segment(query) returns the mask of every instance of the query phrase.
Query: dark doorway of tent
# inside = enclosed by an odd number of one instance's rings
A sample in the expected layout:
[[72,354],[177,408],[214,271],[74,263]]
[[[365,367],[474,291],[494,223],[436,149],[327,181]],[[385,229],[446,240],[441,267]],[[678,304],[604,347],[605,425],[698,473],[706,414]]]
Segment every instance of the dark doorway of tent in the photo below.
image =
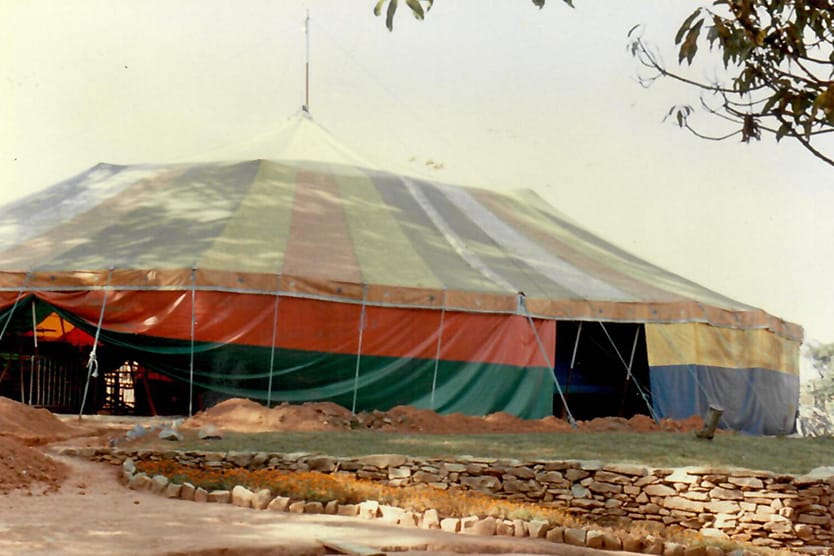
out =
[[600,417],[618,417],[629,418],[637,414],[652,415],[649,372],[644,325],[636,323],[557,321],[554,371],[561,394],[554,383],[553,415],[567,419],[566,404],[575,420],[588,420]]
[[[148,368],[141,361],[141,354],[96,340],[91,333],[75,326],[45,304],[29,301],[29,305],[20,302],[18,311],[2,321],[4,334],[0,337],[0,395],[34,407],[41,407],[57,413],[72,414],[76,413],[126,415],[169,415],[184,414],[188,409],[187,385],[176,383],[171,378]],[[94,344],[98,344],[95,369],[89,368],[90,356]]]

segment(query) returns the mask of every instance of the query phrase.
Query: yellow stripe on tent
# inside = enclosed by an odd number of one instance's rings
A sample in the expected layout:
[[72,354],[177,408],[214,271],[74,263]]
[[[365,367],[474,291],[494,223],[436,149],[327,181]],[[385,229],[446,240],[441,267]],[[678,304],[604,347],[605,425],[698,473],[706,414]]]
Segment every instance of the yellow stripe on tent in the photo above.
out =
[[666,366],[697,365],[734,369],[764,369],[782,372],[792,375],[799,375],[798,365],[800,342],[782,338],[768,329],[737,329],[718,327],[707,324],[695,323],[652,324],[648,322],[645,326],[649,366],[654,367]]
[[198,268],[254,273],[275,274],[281,269],[290,225],[295,188],[296,168],[267,161],[260,161],[258,170],[251,186],[235,212],[229,219],[223,231],[203,254],[198,264]]
[[383,284],[409,287],[443,289],[443,284],[425,263],[401,228],[393,208],[383,200],[371,178],[357,170],[341,168],[339,173],[334,173],[341,195],[355,254],[365,281],[372,284]]

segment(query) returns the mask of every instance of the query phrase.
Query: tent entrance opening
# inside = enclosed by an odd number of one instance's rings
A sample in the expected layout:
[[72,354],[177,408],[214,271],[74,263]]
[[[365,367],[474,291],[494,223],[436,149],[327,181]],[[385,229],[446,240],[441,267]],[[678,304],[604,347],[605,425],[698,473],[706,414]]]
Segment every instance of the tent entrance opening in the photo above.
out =
[[[649,380],[649,371],[644,328],[642,324],[564,321],[558,321],[556,333],[555,373],[574,418],[582,420],[611,416],[630,418],[636,414],[651,415],[651,396]],[[564,417],[565,410],[561,399],[555,393],[553,406],[556,416]]]

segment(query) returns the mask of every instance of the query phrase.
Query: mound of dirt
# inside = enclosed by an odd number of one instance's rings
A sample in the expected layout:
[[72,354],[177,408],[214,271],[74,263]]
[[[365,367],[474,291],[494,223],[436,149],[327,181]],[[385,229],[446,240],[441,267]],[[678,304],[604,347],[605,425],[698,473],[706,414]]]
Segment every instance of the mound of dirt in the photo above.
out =
[[0,494],[5,494],[18,489],[28,489],[33,493],[44,493],[57,491],[70,473],[66,465],[50,458],[36,449],[27,446],[17,440],[11,438],[0,436]]
[[312,431],[351,430],[352,415],[350,411],[336,404],[328,402],[308,403],[297,405],[282,404],[271,409],[250,400],[234,398],[222,402],[193,416],[184,423],[184,427],[197,428],[210,424],[222,429],[246,432],[285,431]]
[[48,410],[41,408],[34,408],[5,397],[0,396],[0,436],[13,437],[28,445],[39,445],[76,436],[82,433],[82,431],[64,423]]
[[657,424],[649,416],[637,415],[631,418],[607,417],[578,422],[576,430],[565,421],[552,416],[534,420],[524,420],[501,411],[481,417],[457,413],[442,415],[430,410],[398,405],[388,411],[363,412],[353,416],[349,410],[330,402],[310,402],[299,405],[282,404],[271,409],[252,401],[243,399],[229,399],[197,414],[183,423],[186,428],[198,428],[210,424],[220,429],[244,432],[293,431],[332,431],[358,429],[367,429],[387,432],[445,434],[562,432],[663,432],[690,432],[702,429],[703,421],[699,416],[677,421],[664,418]]

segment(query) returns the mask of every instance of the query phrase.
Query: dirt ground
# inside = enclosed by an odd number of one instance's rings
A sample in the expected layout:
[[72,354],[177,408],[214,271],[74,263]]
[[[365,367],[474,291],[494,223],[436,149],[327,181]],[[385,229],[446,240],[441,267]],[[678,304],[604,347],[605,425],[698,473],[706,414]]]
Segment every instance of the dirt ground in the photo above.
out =
[[[235,556],[330,554],[318,540],[339,540],[400,554],[546,554],[568,556],[599,556],[610,553],[528,539],[477,537],[388,525],[379,522],[328,515],[301,515],[249,510],[226,505],[186,502],[128,490],[118,482],[113,466],[49,455],[49,443],[103,443],[131,428],[132,419],[63,418],[42,409],[35,409],[0,397],[0,554],[40,555]],[[266,430],[339,430],[363,427],[387,431],[440,433],[546,431],[572,430],[554,418],[526,422],[502,413],[479,418],[460,415],[440,416],[430,411],[402,407],[356,416],[334,404],[322,403],[266,408],[247,400],[228,400],[186,421],[186,428],[212,424],[223,430],[261,431]],[[698,428],[700,422],[656,424],[637,418],[596,420],[580,425],[579,430],[676,430]]]
[[458,413],[440,415],[434,411],[406,406],[397,406],[386,412],[376,411],[354,415],[348,410],[334,403],[324,402],[296,405],[284,404],[269,408],[252,401],[243,399],[229,399],[195,415],[184,423],[184,427],[197,428],[210,424],[222,429],[246,432],[281,431],[333,431],[363,428],[386,432],[442,434],[499,433],[631,431],[636,432],[690,432],[703,428],[703,419],[695,417],[684,420],[663,419],[657,424],[647,415],[636,415],[630,419],[608,417],[578,422],[576,430],[566,421],[550,416],[535,420],[526,420],[501,412],[481,417],[469,416]]

